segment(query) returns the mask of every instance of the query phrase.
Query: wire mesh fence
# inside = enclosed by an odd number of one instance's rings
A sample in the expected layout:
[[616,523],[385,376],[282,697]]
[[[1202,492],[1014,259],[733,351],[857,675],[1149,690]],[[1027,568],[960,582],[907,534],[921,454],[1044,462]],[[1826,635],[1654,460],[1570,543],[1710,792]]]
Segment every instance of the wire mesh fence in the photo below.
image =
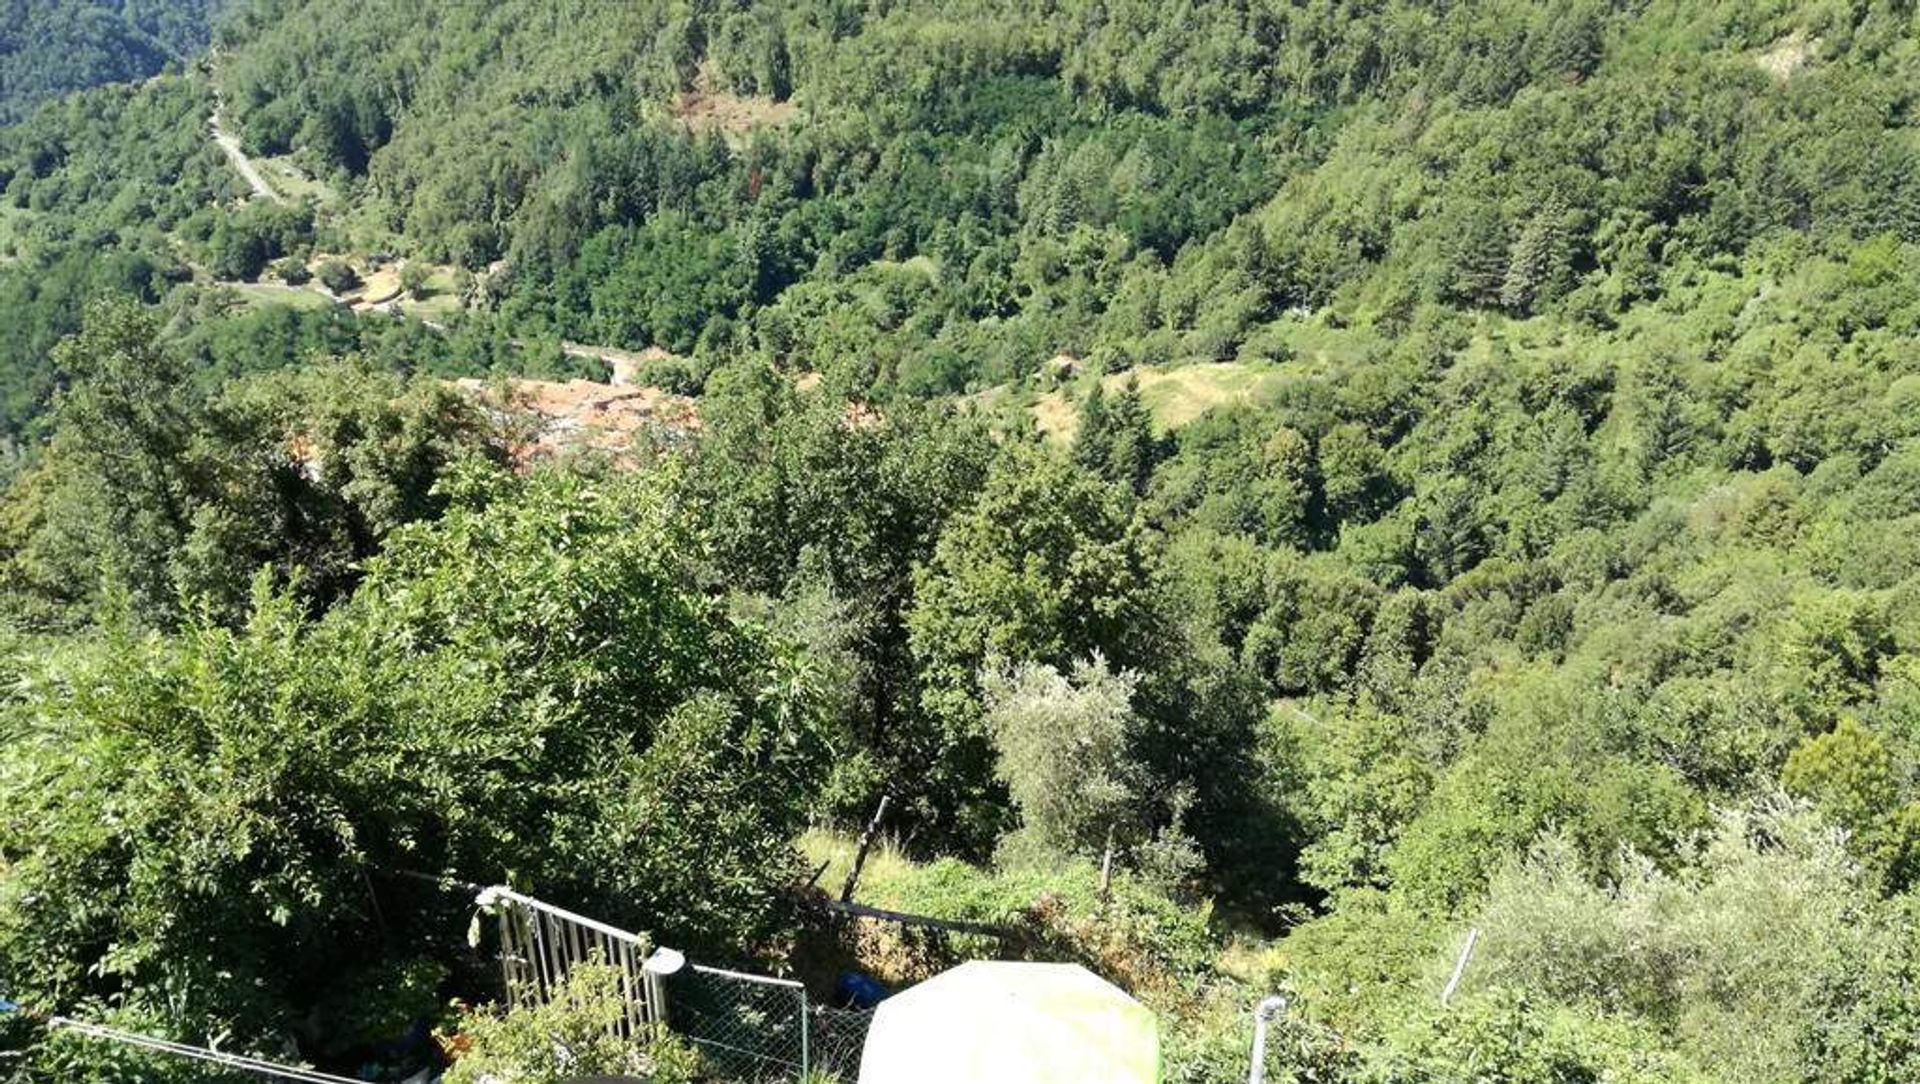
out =
[[811,1070],[816,1078],[849,1082],[856,1079],[868,1030],[874,1018],[874,1009],[847,1009],[822,1006],[813,1010],[811,1022],[814,1038],[810,1048],[812,1057]]
[[722,1077],[744,1081],[789,1080],[803,1075],[809,1067],[806,990],[800,983],[694,965],[673,980],[668,995],[669,1026],[699,1047],[709,1067]]
[[721,1078],[741,1081],[852,1080],[856,1075],[872,1010],[841,1009],[812,1003],[800,982],[694,965],[673,979],[667,1001],[670,1028],[700,1049],[709,1069]]

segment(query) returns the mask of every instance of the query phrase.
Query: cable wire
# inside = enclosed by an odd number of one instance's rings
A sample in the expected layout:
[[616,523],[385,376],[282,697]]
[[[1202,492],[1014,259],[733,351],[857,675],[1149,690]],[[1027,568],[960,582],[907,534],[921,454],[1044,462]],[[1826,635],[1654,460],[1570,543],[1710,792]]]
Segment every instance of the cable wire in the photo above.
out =
[[119,1042],[133,1047],[185,1057],[286,1080],[299,1081],[308,1084],[366,1084],[363,1081],[232,1053],[180,1043],[60,1016],[50,1016],[45,1021],[49,1028],[60,1028],[90,1037]]

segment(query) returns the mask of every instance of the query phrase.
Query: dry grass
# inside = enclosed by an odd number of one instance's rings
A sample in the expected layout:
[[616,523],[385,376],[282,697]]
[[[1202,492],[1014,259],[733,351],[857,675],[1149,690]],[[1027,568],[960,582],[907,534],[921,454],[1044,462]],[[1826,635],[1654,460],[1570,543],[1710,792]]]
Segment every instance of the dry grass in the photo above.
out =
[[[810,829],[799,838],[798,845],[810,871],[826,865],[816,884],[837,897],[857,849],[857,837],[825,829]],[[911,870],[913,863],[901,852],[893,838],[882,834],[873,844],[863,867],[862,884],[882,886]],[[878,906],[886,905],[862,892],[858,898]]]
[[586,380],[552,381],[525,379],[484,380],[466,377],[452,382],[460,390],[498,412],[515,432],[510,451],[515,462],[523,465],[576,452],[611,453],[616,464],[638,465],[626,457],[650,435],[682,436],[698,430],[700,423],[696,401],[652,387],[615,385]]
[[[1110,395],[1123,389],[1130,380],[1137,382],[1141,396],[1159,430],[1166,433],[1181,428],[1215,407],[1249,400],[1283,379],[1280,369],[1269,364],[1246,362],[1224,362],[1137,369],[1104,377],[1101,384]],[[1070,396],[1065,389],[1040,396],[1032,408],[1037,429],[1050,439],[1063,442],[1072,440],[1078,425],[1080,393]]]
[[1796,30],[1775,43],[1755,59],[1761,69],[1776,80],[1784,82],[1789,79],[1811,59],[1821,44],[1821,39],[1808,36],[1804,30]]
[[382,269],[365,273],[361,285],[358,289],[356,304],[376,305],[395,300],[402,292],[398,265],[390,264]]
[[682,93],[672,106],[672,115],[690,130],[697,132],[716,131],[729,136],[740,136],[762,127],[784,124],[794,116],[796,108],[791,101],[777,101],[771,98],[735,95],[724,91],[696,89]]

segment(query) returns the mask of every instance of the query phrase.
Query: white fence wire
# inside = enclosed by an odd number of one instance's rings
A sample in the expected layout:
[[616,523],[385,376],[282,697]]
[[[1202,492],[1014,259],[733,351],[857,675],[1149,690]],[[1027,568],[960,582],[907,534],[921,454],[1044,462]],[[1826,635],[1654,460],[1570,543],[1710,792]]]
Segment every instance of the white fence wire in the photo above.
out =
[[46,1026],[132,1047],[201,1061],[276,1079],[303,1082],[307,1084],[365,1084],[359,1080],[218,1050],[181,1043],[61,1016],[46,1018]]

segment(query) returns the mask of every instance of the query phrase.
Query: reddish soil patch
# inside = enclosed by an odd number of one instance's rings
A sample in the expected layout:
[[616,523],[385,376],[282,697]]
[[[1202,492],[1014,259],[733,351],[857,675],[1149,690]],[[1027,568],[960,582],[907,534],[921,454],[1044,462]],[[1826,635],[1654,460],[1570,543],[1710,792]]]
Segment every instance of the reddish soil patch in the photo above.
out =
[[469,378],[453,381],[464,392],[498,411],[519,435],[512,450],[515,461],[524,464],[571,451],[588,449],[612,453],[618,458],[650,437],[675,442],[700,429],[696,401],[652,387],[605,384],[587,380],[555,381],[527,380],[489,381]]
[[681,95],[673,105],[673,115],[693,131],[718,131],[729,134],[740,134],[763,126],[783,124],[795,114],[793,102],[761,97],[744,97],[720,91],[696,88]]

